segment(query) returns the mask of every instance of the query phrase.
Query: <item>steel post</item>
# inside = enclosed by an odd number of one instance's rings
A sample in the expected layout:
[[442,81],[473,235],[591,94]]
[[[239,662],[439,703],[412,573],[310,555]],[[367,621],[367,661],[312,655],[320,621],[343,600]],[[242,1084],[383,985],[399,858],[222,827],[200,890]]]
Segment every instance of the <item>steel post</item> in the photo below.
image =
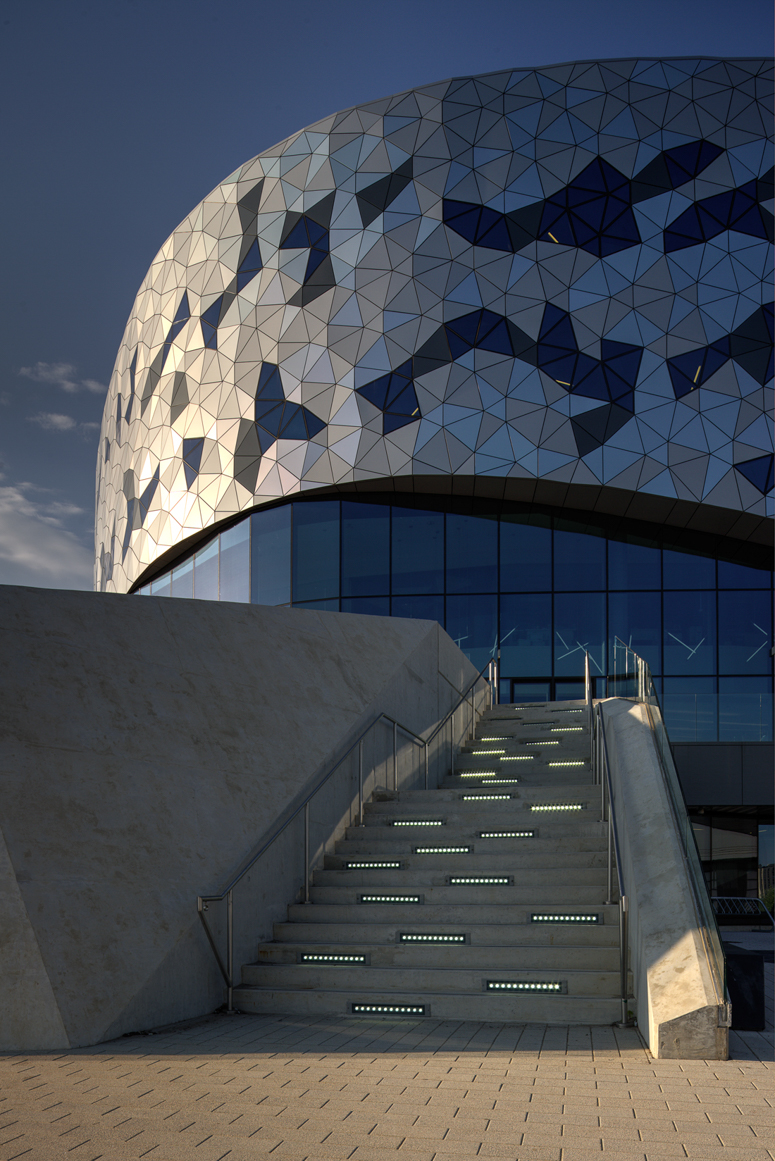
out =
[[364,814],[363,788],[363,738],[359,741],[358,764],[358,788],[359,798],[358,825],[362,827],[364,824],[363,814]]
[[394,792],[397,791],[397,724],[393,721],[393,781],[394,785],[393,786]]
[[309,877],[310,855],[309,847],[310,843],[309,810],[309,801],[304,806],[304,860],[305,870],[304,903],[310,903]]
[[229,890],[227,894],[227,974],[228,978],[227,993],[227,1014],[234,1014],[233,999],[233,982],[234,978],[233,969],[233,955],[234,951],[233,944],[233,891]]

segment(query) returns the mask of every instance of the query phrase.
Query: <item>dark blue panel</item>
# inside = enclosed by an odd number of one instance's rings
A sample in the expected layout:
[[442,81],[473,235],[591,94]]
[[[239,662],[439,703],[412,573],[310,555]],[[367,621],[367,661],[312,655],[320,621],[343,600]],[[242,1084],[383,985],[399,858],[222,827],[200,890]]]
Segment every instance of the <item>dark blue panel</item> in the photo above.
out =
[[500,604],[500,673],[502,677],[532,677],[552,674],[552,602],[551,593],[542,593],[501,595]]
[[735,465],[736,470],[744,476],[762,493],[766,494],[773,490],[774,483],[773,454],[768,454]]
[[716,664],[716,593],[707,591],[689,591],[685,592],[665,592],[663,597],[664,621],[664,673],[686,675],[714,673]]
[[[634,538],[624,541],[608,540],[608,585],[611,590],[649,589],[659,589],[661,585],[661,555],[657,544]],[[654,672],[660,671],[658,666]]]
[[390,598],[386,596],[371,596],[369,597],[342,597],[340,607],[341,613],[352,613],[364,615],[390,616]]
[[446,599],[446,631],[471,661],[477,669],[481,670],[494,655],[497,645],[497,598],[496,594],[484,595],[448,595]]
[[444,597],[440,594],[434,595],[419,595],[393,596],[391,602],[391,616],[419,619],[434,620],[444,626]]
[[395,370],[357,389],[358,393],[383,411],[383,435],[396,430],[421,417],[419,403],[411,377],[412,371],[412,360],[408,360]]
[[342,501],[342,559],[341,592],[343,597],[389,594],[390,590],[390,507],[384,506]]
[[552,536],[548,518],[507,515],[500,519],[500,588],[504,592],[550,591],[552,586],[552,570],[551,566]]
[[758,569],[731,562],[718,561],[718,585],[720,589],[751,589],[770,588],[772,584],[772,571],[765,569]]
[[629,647],[646,660],[654,673],[659,673],[662,668],[661,596],[658,592],[631,591],[627,592],[609,592],[608,600],[609,672],[620,674],[626,666],[624,645]]
[[585,652],[589,651],[592,676],[604,675],[606,668],[606,601],[604,593],[554,593],[554,672],[556,676],[583,677],[585,664]]
[[291,599],[291,505],[286,505],[256,512],[251,516],[251,603],[269,605],[287,605]]
[[293,578],[292,598],[294,603],[339,597],[340,528],[340,501],[321,501],[293,504],[293,519],[292,556]]
[[298,248],[306,248],[310,246],[310,242],[307,227],[307,219],[302,217],[290,232],[288,236],[281,243],[279,248],[283,249]]
[[498,587],[497,563],[498,543],[498,519],[449,513],[446,516],[446,573],[448,593],[496,592]]
[[663,553],[663,584],[665,589],[694,589],[715,587],[715,561],[709,557],[666,549]]
[[442,512],[420,511],[392,506],[392,594],[432,594],[444,591],[444,516]]
[[554,571],[555,589],[560,591],[575,590],[601,590],[606,588],[606,541],[604,537],[584,532],[570,531],[558,526],[554,533]]
[[772,610],[769,592],[745,592],[723,591],[718,594],[719,673],[734,674],[769,674],[772,670],[770,651],[772,644]]

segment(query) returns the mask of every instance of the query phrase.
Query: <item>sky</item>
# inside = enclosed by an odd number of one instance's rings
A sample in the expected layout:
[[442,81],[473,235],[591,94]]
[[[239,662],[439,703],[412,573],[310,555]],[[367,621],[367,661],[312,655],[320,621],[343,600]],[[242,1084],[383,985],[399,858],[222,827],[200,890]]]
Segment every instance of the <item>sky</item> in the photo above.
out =
[[83,589],[92,588],[94,478],[100,420],[116,352],[139,285],[164,239],[208,192],[247,159],[331,112],[452,76],[604,57],[770,54],[773,40],[772,0],[475,0],[389,0],[284,0],[3,0],[0,10],[0,91],[5,179],[0,187],[3,228],[0,232],[0,583]]

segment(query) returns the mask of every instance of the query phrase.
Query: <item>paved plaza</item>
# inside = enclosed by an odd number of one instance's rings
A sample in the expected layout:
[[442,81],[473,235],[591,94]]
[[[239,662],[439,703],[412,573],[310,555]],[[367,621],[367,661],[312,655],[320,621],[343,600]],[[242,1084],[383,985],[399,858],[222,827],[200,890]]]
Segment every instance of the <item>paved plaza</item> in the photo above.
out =
[[63,1053],[11,1055],[0,1058],[0,1161],[140,1161],[241,1161],[269,1157],[277,1161],[461,1161],[476,1157],[513,1161],[586,1161],[599,1155],[622,1159],[717,1158],[722,1161],[772,1161],[775,1156],[775,1095],[771,1037],[732,1034],[732,1059],[726,1062],[654,1061],[635,1031],[605,1027],[524,1025],[426,1020],[381,1020],[218,1015],[197,1023]]

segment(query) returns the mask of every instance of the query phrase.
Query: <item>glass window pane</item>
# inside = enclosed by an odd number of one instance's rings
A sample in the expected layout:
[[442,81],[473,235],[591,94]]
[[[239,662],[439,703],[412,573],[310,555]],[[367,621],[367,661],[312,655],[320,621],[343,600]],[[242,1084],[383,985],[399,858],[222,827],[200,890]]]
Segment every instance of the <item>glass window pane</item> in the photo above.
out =
[[[633,650],[647,662],[654,673],[661,672],[661,642],[662,638],[661,615],[661,595],[657,592],[613,592],[608,595],[609,661],[610,672],[614,673],[614,653],[616,638]],[[623,662],[622,649],[616,648],[616,660]]]
[[511,697],[513,704],[520,704],[549,701],[551,697],[551,687],[549,682],[536,683],[530,682],[523,683],[513,682]]
[[668,734],[671,741],[715,741],[717,737],[717,708],[716,679],[712,677],[698,678],[675,678],[665,677],[663,681],[663,692],[661,698]]
[[325,599],[300,602],[294,602],[294,608],[324,611],[339,612],[339,605],[340,603],[338,598],[332,599]]
[[151,593],[155,596],[170,596],[171,580],[171,573],[167,573],[151,582]]
[[591,532],[569,531],[557,526],[554,533],[554,574],[556,590],[599,590],[606,588],[606,539]]
[[135,595],[151,595],[151,588],[150,584],[149,584],[142,587],[136,591]]
[[570,700],[577,701],[585,699],[586,694],[584,682],[562,681],[555,682],[555,698],[557,701]]
[[430,594],[444,591],[444,516],[442,512],[418,511],[394,506],[392,510],[392,593],[397,594],[422,593]]
[[326,598],[339,598],[339,501],[322,501],[316,503],[293,503],[293,584],[292,597],[294,605],[304,602]]
[[216,537],[209,544],[198,551],[194,558],[194,595],[195,599],[218,600],[219,590],[218,579],[220,538]]
[[550,676],[552,672],[551,593],[544,594],[502,595],[501,600],[500,623],[500,674],[504,677],[533,677]]
[[341,612],[383,616],[390,616],[390,599],[386,596],[379,597],[343,597],[341,601]]
[[249,554],[249,538],[250,522],[246,519],[220,534],[220,588],[219,593],[221,601],[242,602],[248,603],[250,597]]
[[719,741],[771,741],[773,736],[772,682],[770,677],[759,676],[755,677],[719,677]]
[[463,515],[448,513],[446,519],[446,592],[465,593],[496,591],[498,586],[497,567],[497,547],[498,523],[496,518]]
[[663,584],[665,589],[698,589],[715,587],[715,559],[673,550],[665,548],[663,552]]
[[172,572],[171,593],[172,597],[185,598],[193,598],[193,568],[194,570],[193,558],[190,559],[177,566]]
[[251,602],[256,604],[273,605],[282,605],[290,603],[291,531],[291,505],[284,506],[253,513],[251,520]]
[[444,595],[409,595],[393,596],[391,616],[421,619],[435,620],[443,626],[444,622]]
[[753,568],[720,560],[718,564],[718,588],[771,588],[772,574],[770,570]]
[[480,671],[495,654],[497,627],[497,597],[493,594],[479,595],[472,596],[448,596],[446,603],[446,631],[459,647]]
[[569,593],[554,595],[554,673],[559,676],[583,676],[585,664],[585,650],[590,652],[591,672],[593,676],[604,674],[606,662],[605,593]]
[[548,517],[510,514],[500,518],[500,576],[501,590],[505,592],[551,592],[551,531]]
[[613,590],[648,589],[659,589],[661,585],[661,561],[660,552],[655,543],[633,537],[623,541],[609,540],[608,545],[608,566],[609,588]]
[[772,634],[770,592],[741,592],[725,591],[718,594],[719,668],[719,673],[769,673],[771,669],[770,651]]
[[390,507],[342,501],[342,566],[341,589],[343,596],[361,596],[389,593]]
[[716,670],[716,594],[708,592],[664,593],[664,597],[664,674],[713,674]]

